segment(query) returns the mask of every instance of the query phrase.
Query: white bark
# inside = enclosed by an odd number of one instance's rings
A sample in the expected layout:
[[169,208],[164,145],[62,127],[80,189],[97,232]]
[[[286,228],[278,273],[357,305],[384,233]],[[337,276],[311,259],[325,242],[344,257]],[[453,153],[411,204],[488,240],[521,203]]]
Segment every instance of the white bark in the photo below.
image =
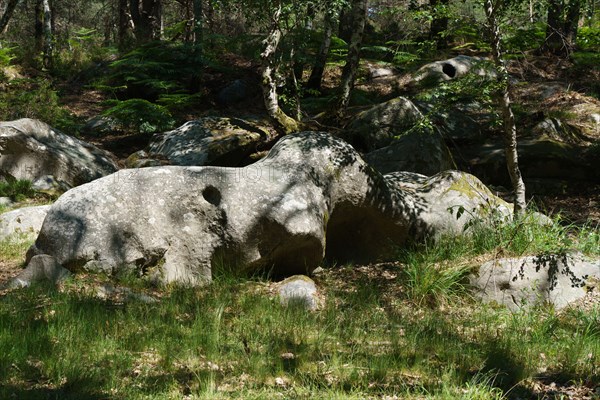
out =
[[43,32],[44,48],[43,52],[44,60],[44,68],[52,68],[53,54],[53,46],[52,23],[52,13],[49,0],[43,0],[42,2],[44,19],[43,17]]
[[358,69],[360,58],[360,52],[366,19],[367,11],[367,0],[352,0],[352,35],[348,50],[347,60],[343,70],[341,83],[339,89],[339,95],[337,112],[337,116],[341,118],[345,115],[350,99],[350,93],[354,85],[355,76]]
[[512,110],[509,88],[509,74],[502,60],[501,41],[501,34],[498,21],[497,6],[492,0],[485,0],[485,10],[490,32],[492,36],[492,54],[502,85],[502,92],[498,96],[498,100],[502,111],[505,145],[505,153],[508,171],[512,182],[514,193],[514,210],[515,216],[522,214],[526,209],[525,187],[519,167],[518,161],[517,142],[517,131],[514,114]]
[[277,95],[277,88],[275,76],[277,69],[277,63],[275,55],[282,36],[282,32],[279,23],[282,10],[281,3],[279,3],[272,17],[272,23],[270,31],[267,37],[264,41],[265,49],[261,54],[262,70],[262,80],[261,84],[263,93],[265,107],[269,116],[277,124],[279,129],[287,134],[298,130],[298,125],[296,121],[285,114],[279,107]]

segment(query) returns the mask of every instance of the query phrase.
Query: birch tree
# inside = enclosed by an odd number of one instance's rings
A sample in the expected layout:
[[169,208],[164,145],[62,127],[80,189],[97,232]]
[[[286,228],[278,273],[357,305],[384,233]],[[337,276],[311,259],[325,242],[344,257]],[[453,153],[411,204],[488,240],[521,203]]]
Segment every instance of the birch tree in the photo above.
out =
[[485,12],[489,30],[491,35],[492,56],[497,71],[500,84],[500,88],[497,95],[497,99],[502,112],[505,146],[505,153],[507,166],[514,192],[514,210],[515,216],[521,215],[525,210],[526,206],[525,191],[525,187],[519,167],[518,161],[517,142],[517,129],[514,115],[511,104],[509,75],[502,59],[500,20],[500,14],[501,0],[485,0]]
[[282,1],[277,1],[270,17],[270,26],[268,34],[263,43],[265,48],[261,54],[261,62],[262,70],[261,74],[262,80],[261,84],[262,88],[265,107],[269,116],[274,122],[279,130],[285,134],[291,133],[299,130],[299,125],[297,121],[290,117],[280,108],[277,93],[276,75],[279,63],[276,53],[282,37],[281,21],[282,13]]
[[6,31],[9,22],[20,0],[9,0],[0,19],[0,34],[4,34]]
[[338,98],[337,108],[335,112],[337,118],[341,119],[345,116],[350,99],[350,94],[353,87],[356,74],[358,69],[360,58],[360,49],[362,42],[367,15],[367,0],[352,0],[351,8],[352,22],[352,34],[348,49],[347,59],[343,69]]

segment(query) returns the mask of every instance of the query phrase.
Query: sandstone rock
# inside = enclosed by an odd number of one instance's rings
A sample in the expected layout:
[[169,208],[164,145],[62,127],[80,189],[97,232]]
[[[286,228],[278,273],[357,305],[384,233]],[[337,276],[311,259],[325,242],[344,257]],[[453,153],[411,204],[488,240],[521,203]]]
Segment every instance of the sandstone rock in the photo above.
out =
[[[539,138],[521,139],[518,144],[519,165],[526,184],[540,180],[548,180],[561,181],[566,185],[576,182],[595,181],[600,177],[600,171],[592,166],[596,159],[592,154],[588,155],[588,151],[576,145],[562,142],[543,136]],[[509,186],[510,182],[506,168],[503,143],[499,141],[474,145],[461,150],[461,156],[469,162],[471,171],[484,180]]]
[[87,121],[81,129],[81,133],[85,135],[91,136],[98,137],[106,136],[112,134],[119,134],[123,133],[123,129],[118,122],[114,119],[110,117],[102,116],[96,116]]
[[160,161],[151,157],[146,150],[140,150],[130,155],[125,161],[125,166],[128,168],[141,168],[158,166],[162,165]]
[[210,165],[237,166],[252,153],[256,151],[258,145],[269,137],[269,133],[261,128],[241,119],[215,117],[207,117],[188,122],[176,129],[165,133],[156,134],[152,139],[147,151],[151,159],[157,155],[166,158],[173,165],[195,166]]
[[437,61],[423,66],[415,73],[411,84],[429,85],[462,77],[471,72],[483,77],[496,78],[496,72],[487,59],[480,57],[473,57],[461,55],[453,58],[441,61]]
[[8,239],[10,237],[22,240],[32,240],[36,238],[40,230],[45,217],[50,207],[50,205],[27,207],[14,210],[8,212],[0,215],[0,240]]
[[[371,261],[391,257],[399,246],[407,242],[444,234],[460,234],[472,218],[485,218],[494,210],[504,216],[510,215],[510,206],[496,197],[473,176],[454,171],[445,172],[429,178],[419,174],[395,173],[382,176],[367,165],[350,145],[325,133],[304,132],[284,137],[276,144],[265,159],[243,168],[195,167],[157,167],[122,171],[71,190],[60,197],[50,210],[35,244],[28,253],[28,258],[36,254],[49,254],[72,272],[85,268],[115,271],[128,268],[153,276],[160,281],[199,284],[210,281],[212,265],[229,265],[249,273],[267,269],[277,275],[307,274],[319,265],[325,256],[335,260]],[[459,218],[448,209],[462,206],[466,211]]]
[[346,140],[358,149],[368,152],[376,150],[391,144],[392,140],[396,137],[400,136],[422,119],[423,115],[415,105],[409,100],[403,97],[399,97],[375,106],[368,110],[361,112],[349,125],[346,133],[342,135]]
[[381,173],[384,174],[391,172],[402,171],[414,172],[426,175],[433,175],[439,172],[454,168],[454,163],[450,151],[441,136],[436,133],[421,133],[416,132],[406,134],[395,140],[390,145],[367,154],[363,157],[368,163]]
[[70,276],[70,272],[61,266],[53,257],[45,255],[39,255],[32,258],[28,264],[27,268],[14,278],[7,283],[6,287],[11,288],[20,288],[29,286],[34,283],[46,281],[55,284],[59,283]]
[[118,169],[117,165],[112,161],[108,153],[78,139],[64,134],[44,123],[33,119],[20,119],[15,121],[5,122],[0,122],[0,175],[8,175],[16,179],[23,179],[34,181],[46,175],[52,175],[57,181],[61,181],[73,187],[112,173]]
[[32,184],[32,189],[36,191],[51,194],[58,194],[66,192],[69,188],[68,184],[64,182],[56,180],[53,175],[45,175],[35,180]]
[[313,280],[306,276],[302,275],[297,275],[286,279],[279,284],[278,292],[281,303],[285,305],[289,305],[292,304],[301,306],[309,310],[316,310],[318,306],[317,289],[316,285]]
[[10,197],[0,197],[0,207],[7,207],[11,206],[14,202],[12,201]]
[[475,287],[477,296],[485,302],[493,302],[504,305],[513,310],[546,302],[552,304],[555,308],[560,309],[585,296],[590,289],[598,290],[598,284],[600,280],[600,260],[590,260],[579,254],[569,255],[544,255],[519,258],[508,258],[490,261],[481,266],[477,274],[471,277],[471,284]]

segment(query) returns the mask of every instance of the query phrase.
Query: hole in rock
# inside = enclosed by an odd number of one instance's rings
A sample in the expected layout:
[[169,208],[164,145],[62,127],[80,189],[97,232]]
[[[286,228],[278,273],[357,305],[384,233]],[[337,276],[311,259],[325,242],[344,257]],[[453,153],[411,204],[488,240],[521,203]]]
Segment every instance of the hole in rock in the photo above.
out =
[[220,192],[216,187],[212,186],[208,186],[202,191],[202,195],[206,201],[216,206],[220,205],[221,199],[221,194]]
[[454,66],[448,63],[444,63],[442,66],[442,72],[451,78],[457,77],[456,76],[457,71],[456,68]]

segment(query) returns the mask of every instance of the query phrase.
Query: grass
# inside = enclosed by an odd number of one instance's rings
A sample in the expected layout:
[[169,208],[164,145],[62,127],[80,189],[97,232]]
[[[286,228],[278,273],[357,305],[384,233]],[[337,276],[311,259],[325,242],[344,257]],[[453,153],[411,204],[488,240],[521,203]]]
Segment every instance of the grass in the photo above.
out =
[[32,182],[28,180],[13,180],[11,181],[0,181],[0,197],[10,197],[14,201],[21,201],[27,198],[32,197],[36,194],[32,186]]
[[202,288],[136,288],[160,297],[159,303],[97,299],[93,283],[99,276],[80,276],[57,288],[41,286],[15,291],[0,297],[0,398],[178,399],[184,397],[206,399],[248,398],[253,399],[289,398],[360,399],[369,398],[470,399],[537,398],[536,384],[548,379],[560,385],[587,387],[600,386],[600,309],[571,309],[558,313],[548,307],[513,313],[503,308],[479,304],[471,299],[463,278],[479,256],[521,254],[567,247],[597,253],[598,232],[587,228],[575,233],[574,227],[555,226],[542,228],[520,221],[507,227],[489,230],[475,230],[471,239],[447,239],[401,251],[397,262],[366,266],[341,266],[328,269],[314,278],[326,302],[320,310],[311,313],[295,306],[283,307],[273,293],[273,284],[259,276],[250,280],[223,272],[210,286]]

